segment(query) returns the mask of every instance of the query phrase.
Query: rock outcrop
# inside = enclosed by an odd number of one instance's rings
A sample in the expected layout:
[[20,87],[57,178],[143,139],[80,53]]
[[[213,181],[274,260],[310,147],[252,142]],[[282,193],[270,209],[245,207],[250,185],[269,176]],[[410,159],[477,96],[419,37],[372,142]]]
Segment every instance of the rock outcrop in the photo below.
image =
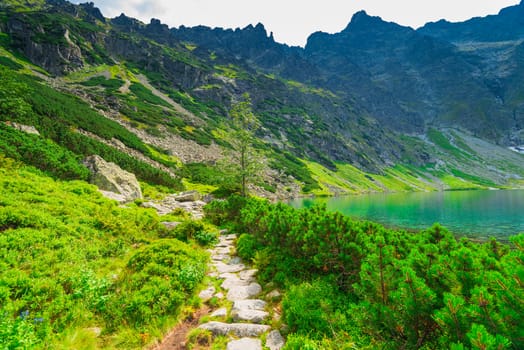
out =
[[114,199],[122,203],[133,201],[133,200],[142,198],[142,193],[138,182],[134,174],[128,172],[122,169],[118,165],[106,161],[98,155],[88,156],[84,161],[84,165],[91,171],[91,177],[90,182],[98,187],[103,194],[109,198]]

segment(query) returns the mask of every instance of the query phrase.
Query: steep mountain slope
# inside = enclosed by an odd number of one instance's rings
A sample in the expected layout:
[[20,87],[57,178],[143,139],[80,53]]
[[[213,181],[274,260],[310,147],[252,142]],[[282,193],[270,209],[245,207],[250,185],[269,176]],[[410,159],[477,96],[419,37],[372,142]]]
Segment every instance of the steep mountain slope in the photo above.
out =
[[[0,36],[3,76],[21,80],[43,100],[42,90],[56,102],[79,97],[74,104],[92,110],[83,117],[71,115],[76,107],[64,110],[62,119],[52,121],[53,112],[27,96],[21,98],[33,110],[27,115],[2,111],[2,120],[35,125],[42,135],[80,156],[103,149],[122,164],[133,167],[124,155],[161,170],[164,174],[219,186],[214,165],[228,147],[227,136],[232,130],[229,114],[230,105],[247,92],[262,126],[257,132],[256,146],[268,161],[264,178],[258,187],[282,195],[296,195],[296,184],[309,193],[333,193],[392,190],[420,190],[506,186],[511,179],[517,181],[524,176],[523,156],[492,144],[521,145],[522,127],[520,109],[506,106],[483,76],[486,67],[480,56],[443,41],[360,12],[355,15],[346,29],[337,34],[314,33],[305,49],[278,44],[261,24],[235,30],[201,27],[171,29],[154,18],[148,25],[123,15],[107,20],[93,4],[74,5],[62,0],[43,1],[5,1],[0,8]],[[516,107],[521,96],[508,76],[506,84]],[[513,55],[511,64],[519,66],[521,56]],[[472,147],[483,140],[488,141],[484,147]],[[106,132],[108,120],[112,123],[113,132]],[[497,162],[496,170],[482,165]],[[70,136],[81,138],[75,145]],[[98,146],[82,147],[85,142]]]
[[436,22],[429,23],[418,29],[418,32],[438,38],[445,41],[455,43],[478,42],[501,42],[517,40],[524,38],[524,2],[519,3],[521,4],[502,9],[497,15],[492,15],[484,17],[478,17],[463,22],[453,23],[443,20]]
[[427,24],[418,30],[419,33],[452,43],[463,53],[470,55],[474,64],[479,67],[478,75],[491,92],[504,115],[503,120],[498,119],[496,123],[501,123],[509,131],[509,138],[504,142],[517,144],[522,143],[522,127],[524,123],[524,116],[522,112],[524,105],[522,84],[520,84],[523,70],[524,14],[524,1],[518,5],[509,7],[501,10],[498,15],[494,15],[481,18],[476,18],[460,23],[453,23],[442,21]]

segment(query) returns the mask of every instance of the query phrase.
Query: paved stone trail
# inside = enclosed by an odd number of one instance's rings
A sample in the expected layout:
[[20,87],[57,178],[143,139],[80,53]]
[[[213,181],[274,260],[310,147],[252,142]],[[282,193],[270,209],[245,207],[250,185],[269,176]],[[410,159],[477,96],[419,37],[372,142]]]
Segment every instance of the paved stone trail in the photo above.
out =
[[270,326],[263,323],[269,320],[270,314],[267,310],[267,302],[257,298],[263,290],[256,280],[257,271],[248,267],[234,254],[236,234],[220,235],[220,240],[214,249],[210,249],[213,270],[209,275],[222,281],[221,286],[224,292],[215,290],[215,287],[211,286],[199,294],[204,303],[214,297],[220,299],[226,298],[233,303],[232,309],[220,308],[211,313],[211,318],[230,319],[234,321],[230,323],[215,321],[211,321],[200,325],[199,328],[208,330],[215,335],[230,335],[231,339],[228,343],[227,350],[262,350],[262,342],[260,338],[262,334],[267,333],[265,346],[272,350],[280,350],[284,345],[284,340],[278,330],[271,330]]

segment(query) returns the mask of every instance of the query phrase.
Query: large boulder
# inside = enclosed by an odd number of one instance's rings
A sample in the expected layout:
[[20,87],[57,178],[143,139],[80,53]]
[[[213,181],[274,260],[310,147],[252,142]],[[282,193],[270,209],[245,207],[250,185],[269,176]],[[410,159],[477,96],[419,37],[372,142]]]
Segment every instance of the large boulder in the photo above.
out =
[[200,201],[202,197],[200,193],[198,191],[192,190],[194,191],[190,191],[182,192],[175,196],[174,199],[179,202],[191,202]]
[[93,155],[88,157],[84,161],[84,163],[91,172],[91,182],[99,188],[103,194],[112,199],[118,200],[120,202],[130,202],[136,199],[141,199],[142,197],[140,186],[134,174],[128,172],[122,169],[116,164],[106,161],[98,155]]

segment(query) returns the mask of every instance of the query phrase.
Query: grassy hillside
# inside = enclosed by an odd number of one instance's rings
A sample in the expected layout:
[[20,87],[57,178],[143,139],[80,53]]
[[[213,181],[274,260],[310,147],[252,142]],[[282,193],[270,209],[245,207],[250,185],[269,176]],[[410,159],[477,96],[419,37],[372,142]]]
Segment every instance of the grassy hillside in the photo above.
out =
[[59,349],[140,348],[161,336],[180,316],[185,306],[192,303],[192,294],[204,275],[206,254],[193,243],[187,244],[177,240],[165,238],[166,232],[154,210],[134,207],[122,208],[101,196],[95,187],[80,181],[56,181],[32,167],[23,166],[7,158],[0,157],[0,186],[2,193],[0,201],[0,347],[8,349]]

